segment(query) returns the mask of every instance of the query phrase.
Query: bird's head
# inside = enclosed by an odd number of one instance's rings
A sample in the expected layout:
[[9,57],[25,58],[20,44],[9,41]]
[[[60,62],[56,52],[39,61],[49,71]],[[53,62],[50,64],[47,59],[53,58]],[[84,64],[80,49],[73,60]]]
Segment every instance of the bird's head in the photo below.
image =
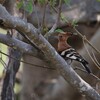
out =
[[58,35],[58,40],[61,41],[66,41],[69,37],[73,36],[73,33],[69,32],[63,32]]

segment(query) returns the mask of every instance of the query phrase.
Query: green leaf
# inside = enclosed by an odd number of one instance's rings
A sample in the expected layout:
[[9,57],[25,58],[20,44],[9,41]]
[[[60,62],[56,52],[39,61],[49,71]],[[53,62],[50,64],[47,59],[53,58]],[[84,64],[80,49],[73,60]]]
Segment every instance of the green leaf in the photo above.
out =
[[64,0],[65,4],[68,5],[70,4],[71,0]]
[[50,4],[53,6],[55,6],[57,2],[55,1],[57,0],[50,0]]
[[17,9],[20,9],[23,5],[23,1],[21,1],[17,3]]
[[100,0],[96,0],[99,2],[100,2]]
[[64,31],[60,29],[56,29],[58,30],[55,30],[55,32],[63,33]]
[[68,22],[68,20],[61,12],[61,18],[63,22]]
[[73,27],[78,26],[77,23],[79,22],[77,20],[73,20],[71,24],[72,24]]
[[24,0],[22,0],[17,3],[17,7],[18,9],[22,8],[26,11],[30,13],[34,12],[33,11],[33,0],[28,0],[28,2],[26,4]]
[[29,0],[29,1],[24,8],[24,9],[30,13],[34,12],[33,11],[33,7],[32,0]]
[[45,0],[38,0],[38,4],[39,2],[42,6],[45,2]]

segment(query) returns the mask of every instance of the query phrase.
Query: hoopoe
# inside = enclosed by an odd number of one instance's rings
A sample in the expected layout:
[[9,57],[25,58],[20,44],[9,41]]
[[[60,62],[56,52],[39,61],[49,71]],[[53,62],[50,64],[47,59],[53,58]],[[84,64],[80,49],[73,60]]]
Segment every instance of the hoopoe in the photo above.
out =
[[88,66],[88,62],[77,52],[76,51],[75,49],[70,46],[67,42],[68,38],[71,36],[73,36],[73,33],[69,32],[63,32],[65,33],[60,33],[58,36],[58,52],[65,60],[69,60],[70,58],[71,62],[73,60],[80,62],[82,65],[86,70],[89,74],[92,73],[92,72]]

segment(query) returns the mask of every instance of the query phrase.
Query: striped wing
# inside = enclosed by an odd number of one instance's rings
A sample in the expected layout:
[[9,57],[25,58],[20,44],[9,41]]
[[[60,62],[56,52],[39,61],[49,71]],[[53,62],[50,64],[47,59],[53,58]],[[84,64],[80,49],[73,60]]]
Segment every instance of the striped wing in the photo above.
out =
[[89,68],[87,64],[89,63],[80,55],[80,54],[75,51],[76,50],[72,48],[68,48],[70,49],[67,49],[61,52],[59,52],[62,57],[66,60],[70,60],[68,59],[79,61],[77,62],[81,62],[81,63],[86,70],[89,74],[92,73],[91,69]]
[[65,50],[60,53],[61,56],[66,59],[67,58],[72,60],[76,60],[80,62],[83,60],[84,60],[82,56],[78,53],[76,51],[74,48],[68,48],[70,49]]

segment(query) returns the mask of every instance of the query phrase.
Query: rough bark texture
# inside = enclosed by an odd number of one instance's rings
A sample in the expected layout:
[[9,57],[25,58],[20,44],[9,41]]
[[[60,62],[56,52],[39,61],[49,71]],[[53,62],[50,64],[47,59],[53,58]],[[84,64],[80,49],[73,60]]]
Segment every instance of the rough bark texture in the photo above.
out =
[[[16,60],[10,58],[7,68],[6,74],[4,79],[2,92],[1,96],[1,100],[14,100],[15,96],[14,95],[14,88],[15,82],[16,74],[18,71],[20,65],[20,61],[16,61]],[[21,53],[17,50],[11,50],[10,55],[11,53],[11,56],[16,58],[19,59],[20,58],[21,60]]]
[[[1,100],[15,100],[14,86],[15,84],[16,74],[18,71],[20,66],[20,62],[22,55],[22,54],[19,50],[15,49],[10,48],[12,49],[8,50],[10,51],[9,54],[10,56],[15,58],[20,60],[17,60],[10,58],[9,59],[8,65],[5,74],[6,72],[6,74],[4,78],[2,92],[1,96]],[[10,1],[6,1],[5,4],[6,7],[10,14],[14,15],[15,11],[14,13],[15,0],[8,0]],[[7,36],[10,37],[10,36],[11,35]]]
[[[31,45],[17,39],[13,37],[13,38],[8,35],[0,34],[0,42],[7,45],[8,46],[12,48],[15,48],[16,50],[16,48],[23,53],[30,54],[28,55],[38,56],[38,53],[40,53],[42,56],[42,53],[41,52],[36,52],[38,51],[32,46]],[[34,52],[34,53],[33,54],[33,52]]]

